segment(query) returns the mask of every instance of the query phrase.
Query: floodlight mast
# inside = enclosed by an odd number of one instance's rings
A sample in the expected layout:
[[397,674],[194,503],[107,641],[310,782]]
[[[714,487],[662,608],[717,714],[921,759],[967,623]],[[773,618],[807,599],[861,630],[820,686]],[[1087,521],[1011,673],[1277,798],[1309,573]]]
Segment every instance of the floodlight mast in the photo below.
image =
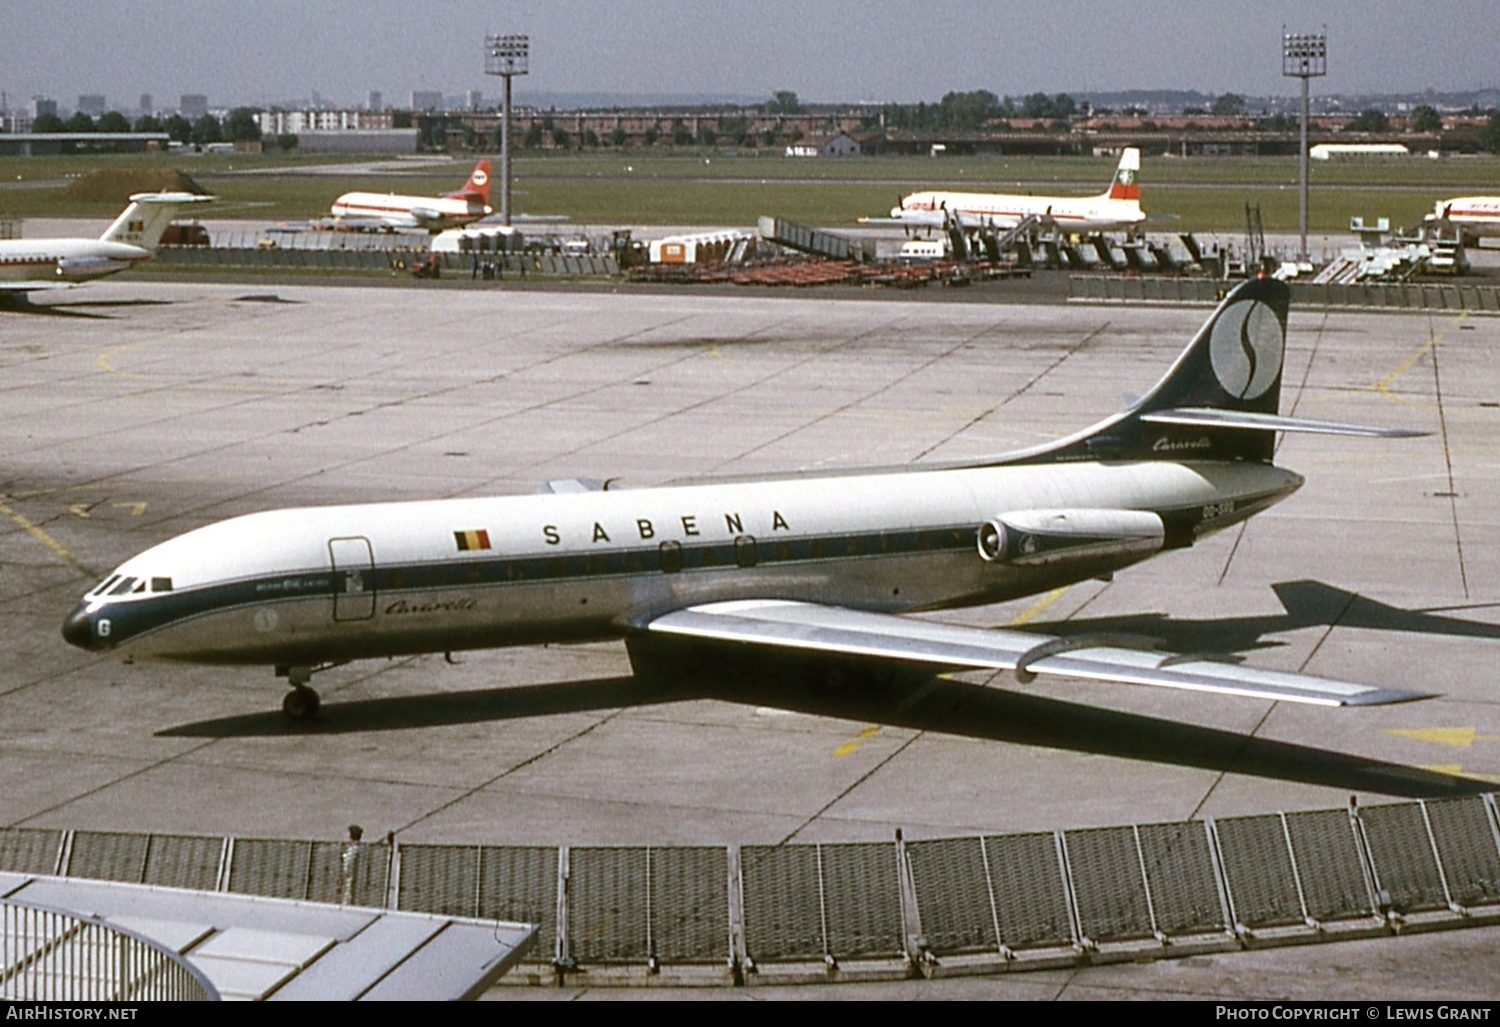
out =
[[502,114],[501,153],[501,222],[508,227],[511,223],[511,199],[510,132],[512,86],[512,77],[528,74],[529,35],[486,35],[485,74],[502,76],[504,80]]
[[1308,226],[1309,79],[1326,75],[1327,56],[1326,25],[1321,33],[1287,33],[1283,25],[1283,77],[1298,77],[1301,81],[1301,104],[1299,162],[1299,212],[1300,262],[1309,260],[1307,240]]

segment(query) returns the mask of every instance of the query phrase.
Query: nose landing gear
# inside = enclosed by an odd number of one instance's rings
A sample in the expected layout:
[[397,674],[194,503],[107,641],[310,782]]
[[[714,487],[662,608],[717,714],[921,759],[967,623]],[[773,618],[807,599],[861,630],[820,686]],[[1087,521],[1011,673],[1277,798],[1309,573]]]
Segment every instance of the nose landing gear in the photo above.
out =
[[309,720],[316,716],[320,707],[320,697],[315,690],[305,685],[297,685],[284,696],[282,706],[284,714],[293,721]]
[[307,684],[315,670],[324,669],[334,664],[330,664],[320,667],[302,666],[276,667],[277,676],[286,677],[292,690],[284,696],[282,707],[284,713],[288,719],[299,722],[313,719],[317,716],[321,702],[319,694]]

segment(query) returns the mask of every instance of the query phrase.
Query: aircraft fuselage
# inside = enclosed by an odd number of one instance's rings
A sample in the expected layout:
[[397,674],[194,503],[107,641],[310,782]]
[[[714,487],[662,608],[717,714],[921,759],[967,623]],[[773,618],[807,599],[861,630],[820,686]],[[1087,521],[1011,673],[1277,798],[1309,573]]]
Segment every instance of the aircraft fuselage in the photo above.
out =
[[0,281],[56,281],[77,282],[95,279],[119,272],[151,258],[152,254],[149,250],[126,243],[84,239],[38,239],[0,242]]
[[361,192],[344,194],[332,205],[331,212],[336,219],[369,220],[385,224],[392,228],[421,228],[434,232],[471,223],[491,214],[491,208],[477,198],[423,197]]
[[1134,227],[1145,220],[1138,202],[1113,200],[1107,196],[1082,199],[1066,199],[1018,195],[930,191],[907,195],[892,213],[892,218],[946,211],[964,216],[970,222],[991,223],[997,227],[1013,226],[1030,215],[1049,220],[1065,232],[1086,233],[1109,231]]
[[[151,548],[121,566],[69,616],[64,636],[75,645],[142,658],[225,664],[304,666],[361,658],[620,636],[664,610],[738,599],[791,599],[886,613],[999,602],[1105,574],[1244,519],[1289,495],[1303,480],[1292,472],[1263,464],[1160,461],[997,467],[627,490],[293,509],[257,513],[209,525]],[[1161,524],[1154,535],[1084,539],[1057,553],[1019,550],[996,559],[982,556],[977,537],[986,524],[1013,511],[1129,512]]]

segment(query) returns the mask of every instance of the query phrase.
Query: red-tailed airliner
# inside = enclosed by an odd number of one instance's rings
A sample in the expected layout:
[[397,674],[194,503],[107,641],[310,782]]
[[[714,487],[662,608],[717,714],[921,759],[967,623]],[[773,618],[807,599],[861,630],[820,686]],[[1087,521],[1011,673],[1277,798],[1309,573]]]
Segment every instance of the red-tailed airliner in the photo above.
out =
[[1147,219],[1141,208],[1139,185],[1140,151],[1134,147],[1123,150],[1109,189],[1098,195],[1085,198],[1012,194],[939,191],[917,192],[904,197],[888,218],[865,218],[864,223],[902,224],[917,227],[945,227],[950,219],[961,228],[1012,228],[1031,215],[1068,233],[1090,233],[1133,228]]
[[336,221],[345,223],[345,227],[359,226],[390,230],[401,229],[421,229],[434,233],[474,222],[493,212],[489,202],[491,161],[480,159],[462,188],[439,197],[424,197],[364,192],[342,194],[332,205],[331,212]]
[[1439,220],[1447,220],[1461,231],[1466,243],[1475,244],[1483,237],[1500,237],[1500,196],[1471,196],[1440,201],[1435,205],[1434,217]]

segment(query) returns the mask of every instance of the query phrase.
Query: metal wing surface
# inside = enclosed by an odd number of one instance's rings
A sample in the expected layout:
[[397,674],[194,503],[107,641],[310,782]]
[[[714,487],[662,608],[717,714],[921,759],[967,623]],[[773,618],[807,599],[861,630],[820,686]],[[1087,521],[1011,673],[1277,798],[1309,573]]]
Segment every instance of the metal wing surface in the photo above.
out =
[[681,638],[897,661],[946,669],[1014,670],[1022,681],[1044,674],[1335,706],[1384,704],[1430,697],[1429,693],[1383,688],[1300,674],[1261,670],[1230,663],[1123,645],[1118,638],[1064,638],[1008,629],[985,629],[936,623],[892,614],[874,613],[793,601],[770,600],[711,603],[668,612],[642,625],[650,633]]
[[44,291],[68,289],[74,287],[75,283],[59,281],[41,280],[19,280],[17,281],[0,281],[0,292],[24,293],[35,291]]

